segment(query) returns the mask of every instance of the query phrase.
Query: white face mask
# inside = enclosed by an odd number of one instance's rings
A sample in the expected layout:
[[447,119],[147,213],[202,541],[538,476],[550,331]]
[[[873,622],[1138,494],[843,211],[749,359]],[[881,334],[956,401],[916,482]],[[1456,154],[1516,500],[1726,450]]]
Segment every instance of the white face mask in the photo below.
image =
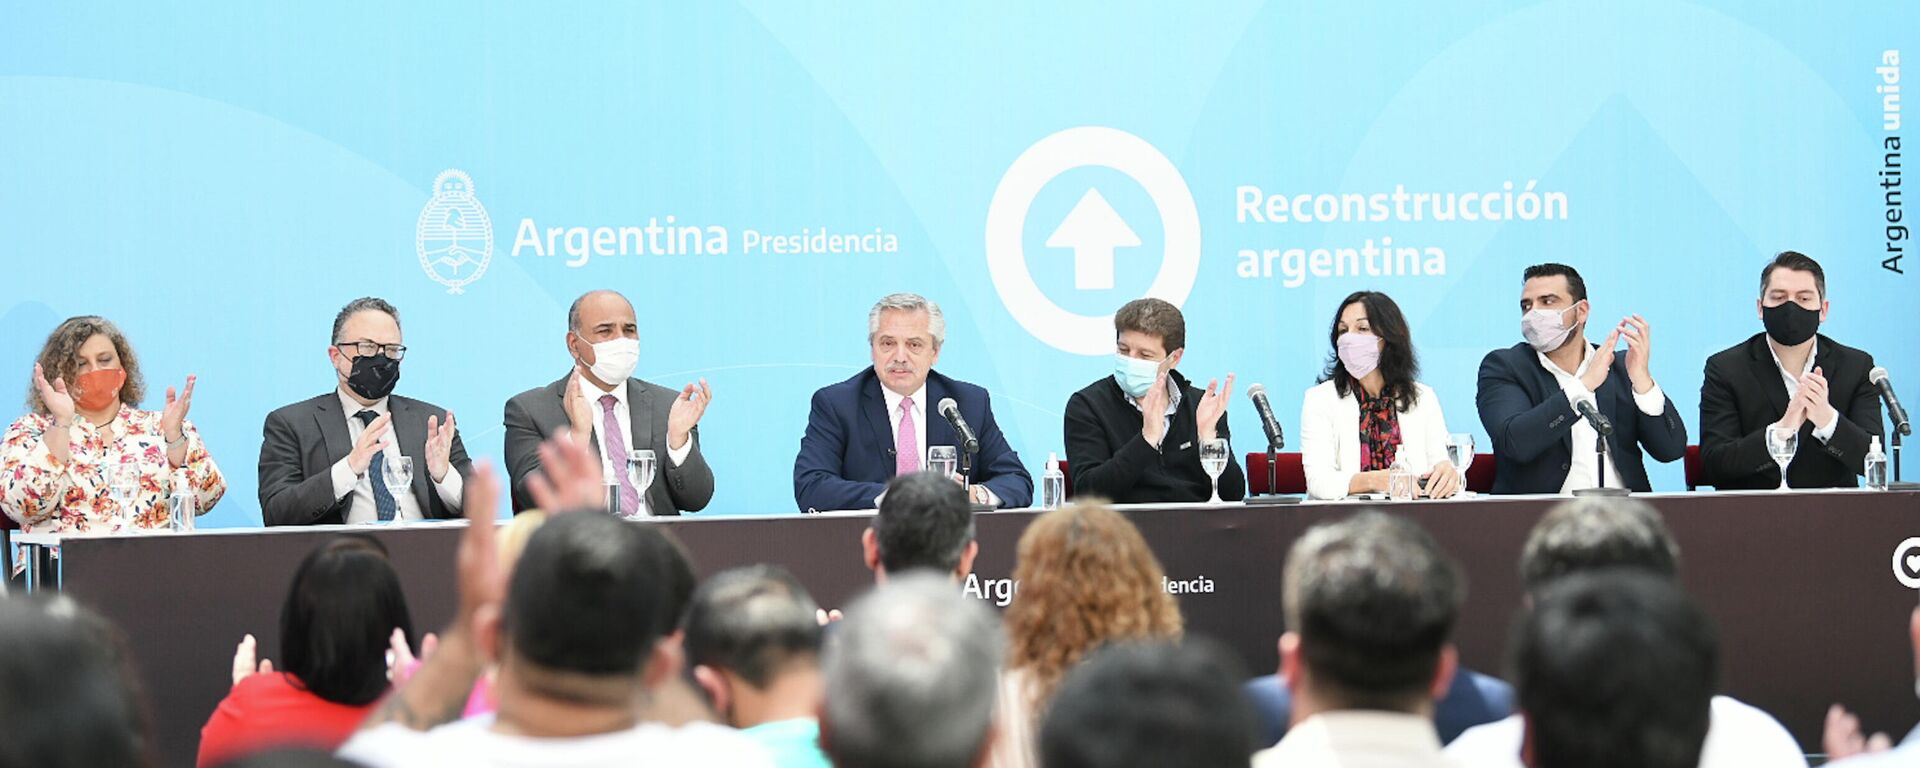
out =
[[638,359],[638,339],[622,337],[592,344],[596,361],[588,368],[595,377],[604,383],[617,385],[626,380],[636,368]]
[[1563,345],[1573,329],[1566,321],[1565,313],[1577,308],[1577,304],[1564,310],[1540,309],[1531,310],[1523,315],[1521,324],[1523,336],[1528,343],[1539,352],[1544,353],[1554,350]]

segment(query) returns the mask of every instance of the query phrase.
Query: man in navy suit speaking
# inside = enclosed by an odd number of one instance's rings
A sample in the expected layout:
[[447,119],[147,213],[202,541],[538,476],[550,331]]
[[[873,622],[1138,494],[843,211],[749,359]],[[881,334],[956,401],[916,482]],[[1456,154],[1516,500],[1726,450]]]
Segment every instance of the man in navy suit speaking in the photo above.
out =
[[1032,479],[996,424],[986,389],[932,372],[945,338],[945,319],[938,305],[916,294],[900,293],[882,298],[869,312],[869,342],[873,365],[846,380],[818,390],[813,395],[809,420],[794,467],[795,500],[802,511],[875,508],[889,478],[925,469],[928,446],[951,446],[961,452],[961,438],[937,408],[944,399],[951,398],[980,444],[967,475],[973,502],[1003,507],[1026,507],[1032,500]]

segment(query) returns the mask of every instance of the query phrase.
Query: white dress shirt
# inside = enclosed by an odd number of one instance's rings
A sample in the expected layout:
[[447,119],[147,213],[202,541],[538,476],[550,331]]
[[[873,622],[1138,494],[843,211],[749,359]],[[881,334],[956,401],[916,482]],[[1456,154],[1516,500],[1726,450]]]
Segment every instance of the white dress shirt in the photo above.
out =
[[[1593,447],[1598,441],[1598,431],[1583,418],[1577,418],[1571,429],[1572,453],[1569,471],[1560,492],[1567,495],[1576,490],[1594,487],[1597,457]],[[1611,365],[1614,357],[1610,349],[1605,356],[1596,355],[1593,346],[1582,341],[1583,360],[1575,371],[1567,372],[1549,359],[1544,353],[1536,353],[1540,362],[1554,377],[1572,403],[1583,401],[1597,404],[1594,393],[1581,381],[1589,366],[1598,360],[1602,364]],[[1634,393],[1633,398],[1638,410],[1650,416],[1662,415],[1665,405],[1664,395],[1657,382],[1644,393]],[[1605,486],[1615,488],[1626,487],[1616,468],[1617,462],[1609,461],[1606,466]],[[1621,446],[1610,440],[1610,447],[1619,450],[1639,450],[1635,445]]]
[[[1805,768],[1808,764],[1797,741],[1768,713],[1726,696],[1715,696],[1711,701],[1710,721],[1698,768]],[[1520,751],[1524,738],[1524,722],[1521,715],[1516,714],[1502,720],[1468,728],[1444,749],[1446,754],[1463,764],[1484,768],[1521,768]]]
[[[913,420],[916,436],[915,455],[919,458],[918,462],[921,469],[926,469],[927,443],[927,417],[926,388],[924,383],[911,395]],[[892,445],[897,446],[899,442],[899,432],[905,410],[902,405],[907,397],[883,386],[882,393],[887,408],[893,439]]]
[[[1809,350],[1805,363],[1798,375],[1788,371],[1770,340],[1767,346],[1781,374],[1790,401],[1796,396],[1800,387],[1800,377],[1813,371],[1817,354],[1817,336]],[[1838,415],[1837,409],[1826,425],[1815,424],[1815,428],[1811,434],[1824,443],[1829,441],[1837,429]]]
[[1431,718],[1412,714],[1365,710],[1342,710],[1314,715],[1289,729],[1277,745],[1254,754],[1252,768],[1292,768],[1296,766],[1337,766],[1341,768],[1454,768],[1465,765],[1444,754]]
[[[913,403],[912,409],[915,428],[916,445],[915,449],[921,471],[927,469],[928,427],[927,417],[926,388],[924,382],[911,396]],[[892,445],[898,446],[900,425],[906,410],[903,406],[906,397],[882,385],[882,393],[887,408],[893,441]],[[980,486],[986,497],[986,503],[999,506],[999,499],[990,489]],[[874,499],[876,509],[884,495],[884,491]],[[956,450],[956,460],[961,446],[953,446]]]
[[[634,450],[631,409],[626,381],[618,383],[611,391],[599,389],[597,385],[582,376],[581,396],[587,399],[593,414],[593,426],[603,464],[603,472],[608,472],[608,477],[618,477],[612,472],[626,472],[625,457],[621,457],[618,464],[614,463],[607,441],[607,436],[602,428],[605,409],[601,402],[602,396],[611,395],[616,399],[613,409],[620,430],[623,443],[629,451]],[[669,466],[679,467],[690,454],[694,440],[690,438],[678,449],[669,447],[666,453]],[[662,435],[662,441],[670,443],[670,437]]]
[[[355,474],[344,457],[331,467],[332,488],[336,499],[345,498],[350,492],[353,498],[343,522],[350,524],[378,522],[378,512],[373,492],[370,461],[366,472]],[[357,444],[366,427],[357,416],[360,411],[370,410],[381,416],[390,414],[388,398],[381,398],[370,405],[362,405],[342,388],[335,392],[340,399],[348,430],[349,445]],[[441,501],[452,511],[459,512],[462,508],[463,481],[458,471],[450,466],[444,478],[432,484]],[[411,488],[388,487],[396,502],[395,521],[420,520],[426,518]],[[382,439],[381,453],[383,464],[402,456],[392,426]],[[422,464],[412,467],[417,477],[428,472],[427,467]]]
[[[1338,499],[1346,497],[1353,477],[1361,470],[1361,445],[1359,404],[1352,390],[1345,396],[1340,396],[1330,379],[1307,390],[1303,398],[1300,432],[1302,463],[1310,497],[1317,499]],[[1448,432],[1438,397],[1429,386],[1415,382],[1417,397],[1412,409],[1396,414],[1401,440],[1395,455],[1417,474],[1427,474],[1440,462],[1448,460],[1447,449]]]

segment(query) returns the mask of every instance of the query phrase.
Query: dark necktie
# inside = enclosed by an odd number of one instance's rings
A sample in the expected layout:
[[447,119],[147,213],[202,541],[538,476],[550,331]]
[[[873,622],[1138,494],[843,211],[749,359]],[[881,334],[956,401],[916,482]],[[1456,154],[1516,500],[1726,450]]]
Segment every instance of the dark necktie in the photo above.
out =
[[[368,467],[379,522],[391,522],[397,517],[397,501],[386,485],[384,478],[383,451],[374,453]],[[361,410],[355,415],[365,427],[377,418],[378,414],[371,410]]]

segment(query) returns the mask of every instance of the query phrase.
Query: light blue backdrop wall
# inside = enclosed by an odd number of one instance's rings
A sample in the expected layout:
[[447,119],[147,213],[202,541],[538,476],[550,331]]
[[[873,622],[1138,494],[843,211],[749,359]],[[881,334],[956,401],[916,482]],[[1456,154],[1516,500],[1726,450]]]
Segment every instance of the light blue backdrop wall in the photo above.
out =
[[[1518,271],[1530,262],[1565,260],[1585,271],[1598,317],[1643,312],[1656,329],[1655,374],[1697,432],[1697,392],[1703,358],[1755,332],[1756,273],[1773,251],[1799,248],[1825,262],[1834,310],[1827,333],[1873,352],[1920,399],[1914,276],[1884,270],[1882,52],[1915,45],[1920,12],[1909,3],[1344,3],[984,4],[721,2],[666,6],[415,2],[326,4],[8,3],[0,36],[0,394],[17,404],[44,334],[69,314],[105,313],[139,345],[153,396],[193,372],[202,381],[193,414],[232,485],[207,525],[259,525],[254,466],[264,413],[332,386],[324,351],[334,310],[356,295],[381,294],[402,308],[409,353],[400,390],[454,409],[471,452],[498,460],[504,399],[565,373],[564,308],[582,290],[618,287],[639,304],[643,376],[673,387],[704,375],[718,396],[701,429],[718,480],[717,513],[791,512],[790,474],[810,392],[866,366],[865,310],[881,293],[913,289],[945,304],[951,324],[941,370],[991,388],[1000,421],[1031,468],[1058,447],[1066,395],[1110,370],[1109,357],[1068,353],[1026,331],[988,276],[987,209],[1014,159],[1047,136],[1082,125],[1119,129],[1148,143],[1176,167],[1198,215],[1200,259],[1190,296],[1188,373],[1269,385],[1289,434],[1297,432],[1297,401],[1324,361],[1330,313],[1350,290],[1385,289],[1402,303],[1452,428],[1483,434],[1472,408],[1474,369],[1487,349],[1517,342]],[[1140,178],[1096,162],[1046,179],[1023,214],[1019,241],[1038,289],[1065,311],[1097,317],[1149,288],[1174,230]],[[1249,223],[1236,214],[1241,186],[1278,194],[1489,191],[1508,183],[1566,195],[1564,220]],[[485,274],[456,295],[428,276],[416,256],[417,222],[443,169],[469,173],[495,238]],[[542,257],[514,240],[519,228],[640,226],[671,215],[678,223],[725,228],[729,254]],[[1343,276],[1241,277],[1241,249],[1352,248],[1389,236],[1398,245],[1444,250],[1444,274]],[[1116,250],[1113,288],[1076,290],[1073,252],[1045,242],[1086,190],[1097,188],[1142,243]],[[783,255],[745,251],[744,234],[821,231],[895,236],[897,253]],[[1254,449],[1258,423],[1238,392],[1231,418],[1241,451]],[[1657,468],[1656,487],[1679,488],[1678,465]]]

